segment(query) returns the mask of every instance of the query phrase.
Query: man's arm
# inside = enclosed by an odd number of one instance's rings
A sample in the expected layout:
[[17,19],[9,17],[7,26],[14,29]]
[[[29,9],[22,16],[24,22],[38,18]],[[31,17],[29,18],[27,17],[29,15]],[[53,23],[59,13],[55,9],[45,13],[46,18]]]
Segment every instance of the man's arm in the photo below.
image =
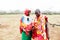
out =
[[21,34],[23,30],[22,27],[22,19],[20,19],[20,32]]

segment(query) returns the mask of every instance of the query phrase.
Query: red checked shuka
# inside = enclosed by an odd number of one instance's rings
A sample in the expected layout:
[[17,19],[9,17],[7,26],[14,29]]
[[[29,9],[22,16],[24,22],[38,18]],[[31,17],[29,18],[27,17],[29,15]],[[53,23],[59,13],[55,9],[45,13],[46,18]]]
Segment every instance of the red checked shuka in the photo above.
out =
[[32,40],[48,40],[47,37],[47,33],[46,35],[47,32],[45,26],[47,21],[47,17],[45,16],[40,15],[39,17],[34,19],[34,28],[32,32]]

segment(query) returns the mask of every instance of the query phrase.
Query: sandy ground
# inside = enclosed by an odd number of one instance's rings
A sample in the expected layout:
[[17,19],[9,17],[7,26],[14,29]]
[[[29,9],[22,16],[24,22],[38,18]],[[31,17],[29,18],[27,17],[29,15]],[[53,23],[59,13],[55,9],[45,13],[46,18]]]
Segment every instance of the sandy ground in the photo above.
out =
[[[16,14],[18,15],[0,15],[0,40],[21,40],[21,35],[19,31],[19,21],[22,15],[20,14]],[[51,26],[48,22],[49,34],[49,36],[50,40],[60,40],[60,35],[59,37],[60,33],[60,26],[57,26],[55,25],[54,28],[52,24]],[[47,15],[48,19],[50,23],[54,24],[60,24],[60,15]],[[33,17],[35,16],[33,15],[32,15]]]

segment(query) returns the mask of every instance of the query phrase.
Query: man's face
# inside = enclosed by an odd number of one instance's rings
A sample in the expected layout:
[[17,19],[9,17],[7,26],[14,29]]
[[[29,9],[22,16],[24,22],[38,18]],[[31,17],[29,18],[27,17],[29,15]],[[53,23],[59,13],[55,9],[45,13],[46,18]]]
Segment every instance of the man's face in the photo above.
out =
[[31,14],[29,13],[28,12],[26,16],[29,16]]
[[35,13],[35,14],[38,18],[40,15],[40,13],[36,12]]
[[31,12],[32,11],[27,11],[29,12],[24,15],[29,16]]
[[30,14],[30,12],[29,12],[25,15],[29,16]]

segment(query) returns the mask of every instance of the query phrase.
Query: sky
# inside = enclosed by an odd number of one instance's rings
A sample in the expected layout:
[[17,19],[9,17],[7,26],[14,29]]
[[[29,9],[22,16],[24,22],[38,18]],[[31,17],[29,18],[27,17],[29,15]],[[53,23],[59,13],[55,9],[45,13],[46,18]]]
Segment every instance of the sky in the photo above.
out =
[[47,11],[45,10],[54,11],[58,11],[56,12],[60,11],[60,0],[0,0],[0,11],[8,11],[6,12],[18,10],[23,11],[26,9],[29,9],[33,11],[37,9],[40,9],[42,11]]

